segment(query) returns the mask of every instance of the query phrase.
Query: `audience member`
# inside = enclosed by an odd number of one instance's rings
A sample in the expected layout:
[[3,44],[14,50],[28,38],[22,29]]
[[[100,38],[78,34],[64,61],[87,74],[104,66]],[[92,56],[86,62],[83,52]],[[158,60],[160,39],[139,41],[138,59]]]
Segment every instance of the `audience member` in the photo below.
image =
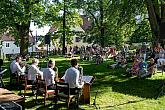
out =
[[127,70],[130,74],[131,75],[138,75],[139,71],[139,63],[140,63],[138,58],[135,58],[134,62],[131,68],[132,69],[127,69]]
[[155,75],[156,70],[156,66],[155,62],[153,58],[152,59],[151,57],[150,62],[147,67],[147,73],[141,76],[142,78],[147,77],[151,77],[154,73]]
[[138,76],[141,77],[143,75],[147,73],[147,64],[142,57],[141,60],[139,64],[139,72]]

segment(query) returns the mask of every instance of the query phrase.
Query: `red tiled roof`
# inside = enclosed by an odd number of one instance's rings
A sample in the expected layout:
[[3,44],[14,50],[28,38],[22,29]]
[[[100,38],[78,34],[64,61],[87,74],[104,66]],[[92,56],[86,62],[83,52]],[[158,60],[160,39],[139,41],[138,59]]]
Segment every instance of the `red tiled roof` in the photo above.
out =
[[55,26],[52,26],[49,30],[50,33],[52,33],[58,30],[56,28]]
[[2,35],[1,40],[4,41],[15,41],[14,37],[9,34],[10,33],[6,33]]
[[35,38],[32,34],[32,32],[29,32],[29,43],[31,44],[35,43]]
[[[6,33],[2,35],[1,40],[4,41],[15,41],[15,38],[8,33]],[[29,32],[29,43],[34,43],[35,41],[34,35],[33,37],[31,32]]]
[[83,24],[81,26],[82,29],[85,30],[86,30],[92,26],[92,22],[93,21],[89,20],[88,19],[85,15],[81,15],[81,17],[83,20]]

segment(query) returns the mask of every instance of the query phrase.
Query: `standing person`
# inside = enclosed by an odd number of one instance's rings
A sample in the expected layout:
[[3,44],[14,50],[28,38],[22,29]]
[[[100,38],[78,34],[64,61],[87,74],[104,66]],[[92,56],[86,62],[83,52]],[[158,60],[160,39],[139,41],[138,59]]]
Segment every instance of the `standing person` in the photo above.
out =
[[43,78],[43,72],[39,70],[38,66],[39,62],[39,60],[34,58],[32,61],[32,65],[29,67],[28,74],[28,80],[35,81],[37,76],[37,75],[41,77],[42,80]]
[[54,63],[51,59],[48,63],[48,68],[44,69],[43,73],[43,77],[46,82],[46,83],[48,87],[48,89],[53,89],[54,87],[55,81],[58,81],[58,74],[57,71],[58,73],[57,68],[55,72],[54,70],[55,66],[55,61]]
[[80,82],[81,78],[80,80],[80,71],[78,70],[78,66],[77,59],[72,59],[71,62],[71,67],[70,68],[66,70],[65,75],[61,78],[64,79],[65,83],[68,83],[70,88],[70,93],[72,94],[76,94],[76,91],[81,89],[83,86],[84,85],[83,82]]
[[17,73],[21,75],[24,75],[25,73],[26,68],[25,67],[24,65],[21,66],[22,59],[19,55],[18,57],[16,57],[14,61],[10,64],[10,68],[12,75],[14,75],[15,77],[16,73]]

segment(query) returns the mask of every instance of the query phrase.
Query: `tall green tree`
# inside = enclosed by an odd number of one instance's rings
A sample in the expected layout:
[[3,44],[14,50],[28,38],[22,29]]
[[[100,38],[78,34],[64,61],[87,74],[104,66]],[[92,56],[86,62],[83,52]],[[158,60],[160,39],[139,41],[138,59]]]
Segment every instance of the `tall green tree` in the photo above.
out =
[[32,22],[34,22],[38,24],[41,24],[41,20],[45,19],[44,18],[45,12],[46,9],[47,11],[48,7],[46,7],[49,2],[49,0],[1,0],[0,3],[0,32],[2,33],[8,31],[13,34],[14,34],[15,38],[17,41],[20,47],[20,54],[24,56],[28,53],[29,38],[30,24]]
[[66,44],[70,44],[72,39],[73,34],[76,34],[72,32],[71,28],[73,28],[77,26],[80,26],[82,24],[82,20],[77,10],[77,8],[75,4],[75,0],[65,0],[59,1],[61,0],[55,0],[54,2],[54,6],[55,6],[59,5],[58,9],[62,14],[58,13],[60,14],[56,16],[48,16],[51,18],[58,17],[58,19],[51,20],[53,26],[54,24],[57,29],[58,27],[58,32],[61,32],[62,34],[60,39],[62,46],[62,50],[63,50],[62,52],[64,56],[65,54],[65,50]]

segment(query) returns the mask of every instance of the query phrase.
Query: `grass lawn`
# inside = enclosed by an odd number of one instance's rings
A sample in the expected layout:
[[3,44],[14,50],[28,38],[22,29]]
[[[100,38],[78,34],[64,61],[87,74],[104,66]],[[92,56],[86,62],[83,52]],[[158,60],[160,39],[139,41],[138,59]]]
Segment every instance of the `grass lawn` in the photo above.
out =
[[[108,69],[106,64],[113,63],[111,60],[103,63],[104,64],[97,65],[93,62],[82,61],[80,64],[84,69],[84,75],[91,75],[96,76],[96,79],[93,84],[91,89],[91,105],[80,105],[80,108],[88,110],[89,109],[94,110],[92,109],[96,109],[92,104],[93,104],[93,100],[95,95],[95,92],[98,91],[96,102],[97,106],[103,110],[105,109],[120,110],[118,109],[125,110],[165,110],[165,95],[160,97],[156,100],[154,99],[157,93],[157,89],[160,85],[165,79],[165,74],[158,73],[151,78],[143,79],[139,79],[135,77],[127,78],[129,77],[123,77],[121,74],[125,73],[125,69]],[[47,101],[47,106],[44,107],[43,104],[35,104],[34,102],[35,96],[31,97],[26,98],[25,108],[31,110],[35,109],[42,110],[53,109],[53,107],[50,103],[50,101]],[[59,76],[62,77],[65,71],[70,65],[70,63],[68,59],[64,58],[58,58],[52,58],[56,60],[56,64],[59,69]],[[4,80],[6,84],[9,82],[9,75],[5,73]],[[8,68],[10,63],[11,62],[5,62],[5,64],[4,68]],[[41,65],[42,67],[47,66],[45,65],[47,64],[42,61],[41,60],[42,64]],[[66,108],[65,104],[63,106],[58,109],[66,109]],[[16,90],[12,90],[17,93],[20,91]]]

